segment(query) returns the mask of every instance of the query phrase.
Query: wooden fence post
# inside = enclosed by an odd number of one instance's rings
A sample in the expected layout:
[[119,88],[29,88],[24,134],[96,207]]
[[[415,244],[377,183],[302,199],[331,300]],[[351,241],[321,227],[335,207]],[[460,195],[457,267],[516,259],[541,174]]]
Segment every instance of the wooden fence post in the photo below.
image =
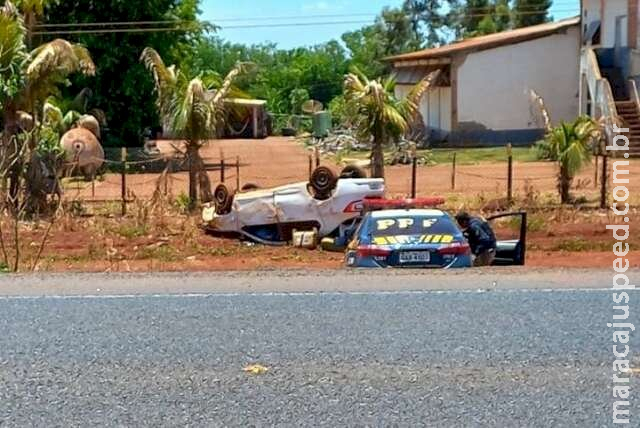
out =
[[236,191],[239,192],[240,190],[240,159],[238,155],[236,158]]
[[457,155],[455,151],[453,154],[452,168],[451,185],[451,189],[454,190],[455,190],[456,186],[456,159]]
[[121,211],[122,217],[126,215],[127,208],[126,203],[127,205],[126,196],[126,185],[127,163],[127,150],[124,146],[121,150],[121,160],[122,164],[121,175],[121,196],[122,204]]
[[224,154],[222,149],[220,149],[220,179],[221,183],[224,183],[225,181],[225,165]]
[[513,161],[512,148],[511,144],[507,144],[508,161],[508,165],[507,188],[507,201],[510,206],[513,201]]
[[602,161],[601,184],[600,207],[600,209],[607,209],[608,195],[608,189],[607,191],[608,183],[608,157],[606,153],[602,155]]
[[416,198],[417,190],[417,158],[414,154],[412,161],[412,175],[411,194],[411,198],[415,199]]
[[320,148],[316,147],[314,149],[315,160],[315,164],[316,168],[320,166],[320,156],[319,149]]
[[309,153],[308,159],[308,163],[309,177],[311,177],[313,170],[313,156],[310,154]]
[[594,181],[594,187],[597,188],[598,186],[598,179],[599,161],[599,157],[597,153],[595,156]]

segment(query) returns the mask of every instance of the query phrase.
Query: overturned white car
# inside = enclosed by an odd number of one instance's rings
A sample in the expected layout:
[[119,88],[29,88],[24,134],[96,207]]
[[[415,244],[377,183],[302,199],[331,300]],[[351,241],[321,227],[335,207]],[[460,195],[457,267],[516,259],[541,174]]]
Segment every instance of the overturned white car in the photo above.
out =
[[215,192],[215,202],[207,204],[203,211],[203,219],[207,230],[214,233],[241,235],[259,243],[277,245],[291,241],[293,230],[307,230],[316,229],[320,238],[339,233],[341,228],[348,227],[360,216],[363,200],[371,198],[382,198],[384,194],[384,179],[361,178],[366,175],[356,168],[345,168],[338,179],[328,168],[320,167],[314,171],[309,182],[301,182],[270,189],[258,190],[231,195],[224,185],[218,186]]

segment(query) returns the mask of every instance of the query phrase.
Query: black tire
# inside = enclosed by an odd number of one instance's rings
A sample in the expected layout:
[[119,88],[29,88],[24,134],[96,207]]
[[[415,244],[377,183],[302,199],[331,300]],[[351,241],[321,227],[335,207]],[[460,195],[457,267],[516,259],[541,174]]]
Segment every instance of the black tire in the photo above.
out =
[[314,192],[316,198],[321,199],[326,199],[335,188],[338,180],[332,170],[326,167],[320,166],[314,170],[310,178],[310,185]]
[[214,192],[214,200],[216,208],[216,213],[219,215],[225,215],[230,213],[232,208],[233,200],[233,196],[226,185],[220,183],[216,188]]
[[253,191],[255,190],[259,190],[260,188],[261,187],[256,184],[252,183],[248,183],[244,185],[243,185],[240,190],[243,192]]
[[354,179],[358,179],[367,178],[367,174],[365,170],[355,165],[348,165],[341,171],[340,178]]
[[289,137],[295,137],[297,134],[297,130],[293,128],[285,127],[286,128],[282,128],[281,132],[282,136]]

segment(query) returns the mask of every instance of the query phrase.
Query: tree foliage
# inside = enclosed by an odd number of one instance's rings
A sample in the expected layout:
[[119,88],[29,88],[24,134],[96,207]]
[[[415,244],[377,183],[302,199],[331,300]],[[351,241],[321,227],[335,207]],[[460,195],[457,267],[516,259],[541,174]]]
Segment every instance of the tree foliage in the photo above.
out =
[[[143,46],[152,46],[165,58],[172,63],[178,63],[185,58],[193,55],[192,46],[205,29],[201,25],[190,25],[181,26],[184,31],[170,31],[127,33],[87,34],[71,34],[68,38],[82,44],[90,50],[96,63],[100,65],[96,74],[91,80],[79,77],[73,79],[74,87],[68,89],[67,95],[73,96],[80,89],[87,87],[93,89],[92,105],[104,109],[108,119],[112,138],[106,145],[135,145],[139,142],[142,128],[160,123],[154,106],[153,83],[138,59]],[[48,24],[73,23],[156,21],[183,21],[194,22],[198,14],[198,0],[147,0],[143,1],[65,0],[46,6],[45,17]]]
[[549,10],[552,5],[552,0],[514,0],[513,9],[513,24],[514,28],[518,28],[545,23],[550,21]]
[[380,76],[390,71],[390,65],[382,60],[386,57],[420,49],[422,45],[419,33],[414,30],[414,25],[409,14],[405,10],[385,8],[374,24],[342,35],[342,40],[350,52],[351,65],[357,67],[369,76]]
[[338,42],[330,42],[312,47],[287,50],[279,49],[273,44],[247,46],[224,41],[216,36],[200,41],[196,47],[196,54],[183,66],[191,70],[191,74],[213,71],[223,75],[229,72],[237,63],[250,61],[256,65],[254,73],[238,80],[237,85],[251,96],[267,100],[270,111],[277,113],[290,113],[294,110],[291,101],[291,94],[297,90],[306,90],[309,97],[327,104],[336,96],[341,93],[341,82],[348,69],[348,62],[345,49]]

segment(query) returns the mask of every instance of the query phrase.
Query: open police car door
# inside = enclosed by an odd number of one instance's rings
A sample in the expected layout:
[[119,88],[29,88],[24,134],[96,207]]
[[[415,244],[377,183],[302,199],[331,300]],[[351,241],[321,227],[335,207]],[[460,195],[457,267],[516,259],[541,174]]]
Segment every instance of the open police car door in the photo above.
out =
[[525,265],[526,253],[527,221],[527,212],[514,212],[495,215],[486,219],[491,224],[495,232],[495,223],[507,220],[510,224],[514,224],[518,226],[518,231],[515,237],[510,237],[506,239],[502,239],[497,235],[497,246],[496,257],[493,264],[498,266]]

